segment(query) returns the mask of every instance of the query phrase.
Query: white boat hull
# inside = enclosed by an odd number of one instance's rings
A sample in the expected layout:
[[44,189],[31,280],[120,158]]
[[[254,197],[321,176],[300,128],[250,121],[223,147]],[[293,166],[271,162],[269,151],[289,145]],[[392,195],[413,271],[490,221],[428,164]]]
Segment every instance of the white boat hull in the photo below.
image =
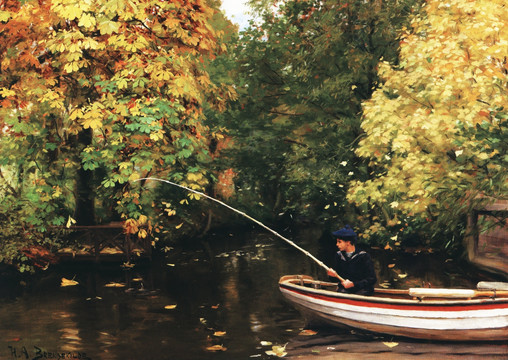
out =
[[320,319],[332,324],[343,325],[363,330],[392,335],[423,339],[470,341],[481,341],[504,340],[508,339],[508,298],[492,298],[453,300],[424,300],[412,299],[408,294],[407,299],[400,295],[391,297],[367,296],[347,294],[304,286],[288,280],[284,281],[285,276],[280,283],[280,289],[283,295],[310,319]]

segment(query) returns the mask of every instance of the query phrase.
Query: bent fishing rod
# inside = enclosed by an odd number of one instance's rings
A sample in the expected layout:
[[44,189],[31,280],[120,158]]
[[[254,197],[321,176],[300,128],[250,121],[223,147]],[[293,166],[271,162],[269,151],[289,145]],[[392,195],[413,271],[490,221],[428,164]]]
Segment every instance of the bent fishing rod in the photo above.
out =
[[[331,269],[325,264],[310,253],[296,244],[290,240],[284,237],[272,229],[268,227],[261,222],[255,219],[243,212],[236,209],[225,203],[206,194],[176,183],[163,179],[156,178],[152,177],[148,177],[144,178],[141,178],[133,181],[140,181],[144,180],[153,181],[157,181],[169,184],[186,190],[213,201],[247,218],[286,242],[306,255],[316,262],[320,266],[327,270]],[[337,278],[341,281],[346,281],[337,274]]]

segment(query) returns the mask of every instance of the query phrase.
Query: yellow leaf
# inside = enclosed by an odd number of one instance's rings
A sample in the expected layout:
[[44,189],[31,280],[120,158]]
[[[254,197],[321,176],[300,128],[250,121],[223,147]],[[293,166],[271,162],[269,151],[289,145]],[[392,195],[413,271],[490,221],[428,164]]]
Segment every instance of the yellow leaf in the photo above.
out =
[[54,187],[54,192],[52,196],[54,197],[52,198],[58,198],[62,193],[61,188],[59,186],[55,186],[57,187]]
[[399,345],[399,343],[393,342],[383,342],[384,345],[390,348],[391,348],[395,347]]
[[135,181],[139,179],[140,177],[140,176],[137,172],[133,172],[129,177],[129,181]]
[[164,138],[163,134],[166,132],[163,130],[159,130],[156,132],[151,132],[150,135],[150,139],[154,141],[158,141],[163,139]]
[[16,94],[15,91],[8,89],[4,88],[0,88],[0,95],[2,95],[4,97],[14,96]]
[[69,116],[69,120],[77,120],[75,119],[79,118],[83,117],[83,113],[81,109],[77,108],[78,109],[74,109]]
[[127,80],[128,79],[122,78],[118,80],[117,83],[118,88],[121,89],[127,88],[128,85]]
[[125,284],[113,282],[109,283],[103,286],[108,287],[112,287],[116,288],[125,287]]
[[302,330],[299,334],[299,335],[308,336],[312,336],[317,334],[317,332],[315,331],[310,330],[306,329],[304,330]]
[[119,168],[120,170],[124,169],[128,169],[131,165],[131,163],[129,162],[122,162],[120,163],[119,164]]
[[6,22],[10,19],[11,15],[10,12],[6,11],[0,11],[0,22]]
[[221,345],[212,345],[214,346],[207,347],[206,350],[211,351],[225,351],[228,349]]
[[83,121],[82,124],[84,129],[90,128],[93,129],[97,129],[102,127],[102,123],[101,119],[97,118],[91,118],[89,117]]
[[144,229],[140,229],[138,233],[138,237],[142,239],[146,238],[147,236],[147,231]]
[[74,224],[76,223],[76,220],[75,220],[71,217],[69,215],[68,220],[66,226],[68,228],[69,228]]
[[80,19],[78,26],[83,26],[87,28],[89,28],[95,26],[96,22],[95,18],[92,15],[88,14],[83,14]]
[[395,266],[395,264],[390,264],[389,263],[388,268],[394,268]]
[[109,19],[104,18],[99,21],[98,27],[101,34],[101,35],[105,35],[106,34],[110,35],[113,33],[118,33],[118,31],[120,27],[120,23],[118,22],[109,20]]
[[148,219],[149,218],[145,215],[140,215],[138,219],[138,223],[139,225],[143,225],[147,223]]
[[74,280],[70,280],[65,278],[62,278],[61,281],[61,287],[74,286],[79,284],[78,282]]
[[280,346],[274,345],[276,346],[272,346],[272,350],[264,352],[268,355],[270,355],[279,357],[283,357],[288,354],[287,353],[285,350],[285,346]]
[[222,337],[226,335],[226,332],[220,331],[215,331],[213,335],[218,337]]
[[164,308],[164,309],[171,310],[175,309],[177,306],[176,304],[172,305],[166,305]]
[[184,223],[183,222],[178,225],[174,227],[177,229],[180,229],[183,225]]

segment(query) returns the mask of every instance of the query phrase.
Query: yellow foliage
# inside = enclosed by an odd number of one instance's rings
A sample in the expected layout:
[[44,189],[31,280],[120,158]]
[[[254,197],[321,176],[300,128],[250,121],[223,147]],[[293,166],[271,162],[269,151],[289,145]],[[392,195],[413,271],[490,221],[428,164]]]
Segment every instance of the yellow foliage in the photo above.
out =
[[[444,2],[437,0],[428,0],[425,8],[426,16],[415,16],[412,22],[413,29],[403,34],[400,65],[396,69],[387,63],[381,63],[379,73],[384,81],[382,87],[373,93],[372,98],[363,104],[364,116],[362,127],[366,135],[360,142],[357,152],[359,156],[371,159],[371,166],[383,169],[380,176],[367,181],[352,183],[347,199],[360,205],[367,202],[385,204],[387,199],[397,199],[390,207],[407,213],[424,213],[435,201],[434,192],[441,188],[447,188],[446,181],[467,180],[473,172],[463,169],[456,161],[450,161],[449,154],[464,151],[472,152],[473,146],[468,149],[457,149],[455,142],[460,135],[459,126],[472,127],[485,121],[495,121],[490,115],[490,109],[505,107],[508,102],[508,74],[505,57],[508,52],[508,8],[503,0],[479,0],[474,2],[463,0],[452,0]],[[474,154],[478,160],[487,160],[494,154],[486,152]]]

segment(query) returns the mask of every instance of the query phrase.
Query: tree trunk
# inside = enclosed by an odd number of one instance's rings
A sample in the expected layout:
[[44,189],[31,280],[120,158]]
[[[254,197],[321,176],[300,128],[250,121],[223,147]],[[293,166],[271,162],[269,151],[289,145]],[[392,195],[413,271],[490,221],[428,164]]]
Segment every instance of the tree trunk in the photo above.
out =
[[[74,215],[77,225],[87,226],[88,225],[95,225],[95,190],[93,184],[93,171],[86,170],[82,167],[78,170],[75,188],[76,205]],[[78,136],[78,141],[80,145],[84,145],[85,147],[91,144],[92,138],[92,133],[91,129],[85,129]]]

